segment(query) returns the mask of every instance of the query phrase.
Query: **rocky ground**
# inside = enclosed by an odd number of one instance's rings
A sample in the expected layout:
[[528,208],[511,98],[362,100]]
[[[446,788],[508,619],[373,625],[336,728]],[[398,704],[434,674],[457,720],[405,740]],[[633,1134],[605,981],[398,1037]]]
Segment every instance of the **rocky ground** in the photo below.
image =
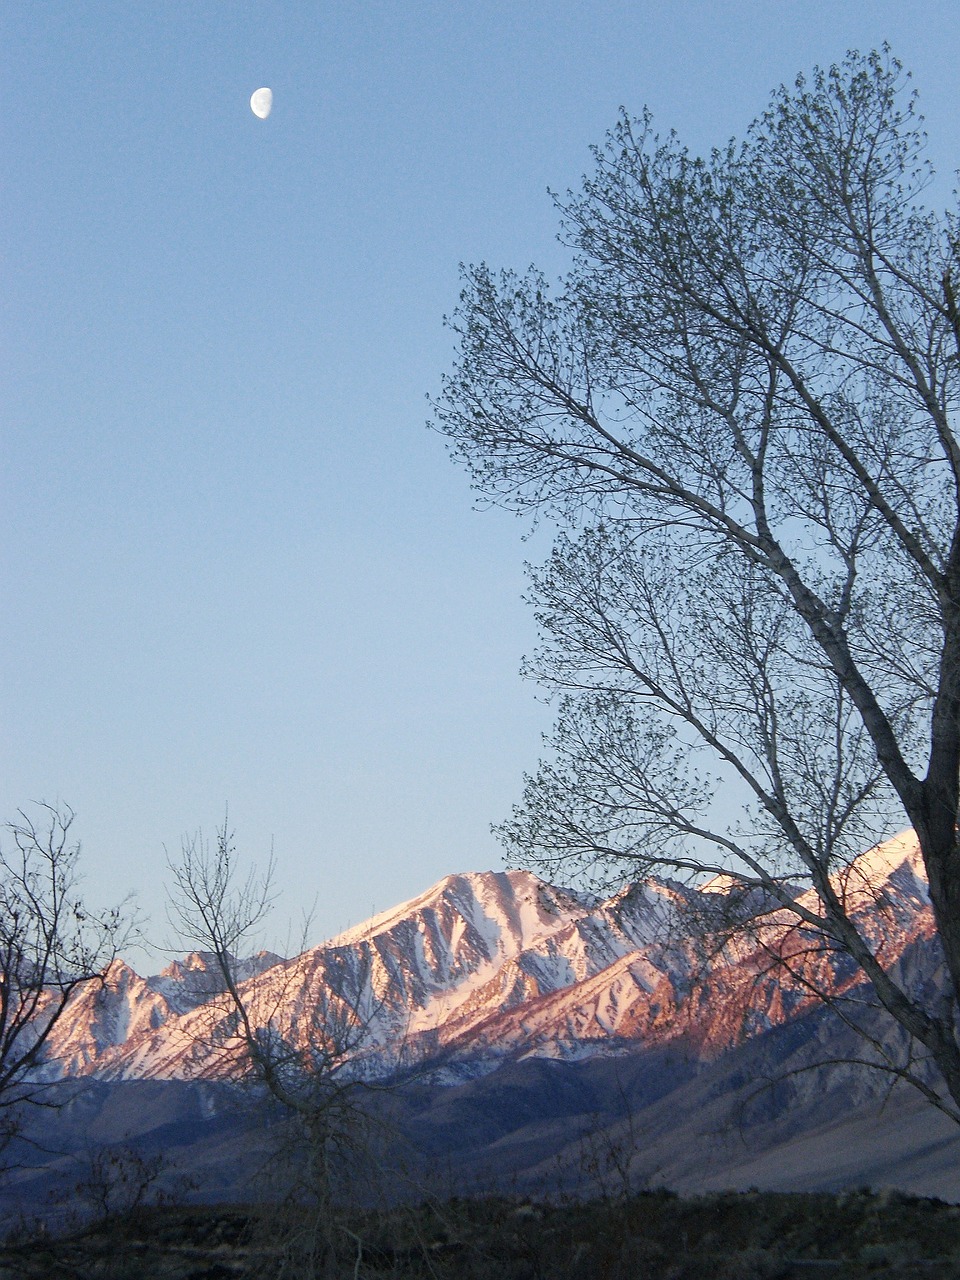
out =
[[[625,1200],[553,1205],[496,1198],[457,1200],[376,1214],[338,1214],[321,1229],[304,1211],[254,1208],[167,1207],[103,1221],[55,1239],[31,1233],[25,1223],[0,1250],[0,1280],[285,1280],[320,1277],[324,1280],[421,1280],[790,1280],[812,1276],[907,1280],[914,1277],[960,1278],[960,1207],[898,1194],[861,1191],[837,1195],[745,1193],[683,1199],[666,1192],[648,1192]],[[336,1240],[336,1259],[324,1255],[325,1240]]]

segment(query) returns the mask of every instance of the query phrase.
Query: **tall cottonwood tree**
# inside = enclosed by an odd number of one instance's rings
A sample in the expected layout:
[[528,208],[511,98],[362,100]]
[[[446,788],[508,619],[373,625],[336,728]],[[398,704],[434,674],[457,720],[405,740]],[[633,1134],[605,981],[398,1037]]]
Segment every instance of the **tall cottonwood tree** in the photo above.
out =
[[[527,512],[547,512],[563,529],[549,560],[532,578],[545,645],[528,665],[560,698],[552,756],[526,784],[524,803],[502,830],[517,852],[545,863],[730,875],[746,900],[771,899],[810,937],[854,960],[912,1047],[897,1069],[960,1121],[960,846],[960,440],[955,432],[960,372],[960,229],[955,211],[935,216],[919,202],[931,177],[919,115],[902,68],[884,48],[781,88],[743,138],[702,158],[625,113],[602,145],[580,192],[557,200],[574,265],[555,292],[535,269],[521,275],[471,266],[453,318],[459,356],[436,407],[436,422],[487,498]],[[935,999],[910,988],[850,911],[841,874],[859,851],[908,822],[919,839],[948,978]],[[913,1065],[916,1051],[937,1068],[939,1085]],[[797,902],[797,881],[816,892]]]

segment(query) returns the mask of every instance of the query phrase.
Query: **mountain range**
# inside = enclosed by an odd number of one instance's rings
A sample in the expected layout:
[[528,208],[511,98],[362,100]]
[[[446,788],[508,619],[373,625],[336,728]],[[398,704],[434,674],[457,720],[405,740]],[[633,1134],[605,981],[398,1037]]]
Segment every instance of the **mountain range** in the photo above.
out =
[[[802,939],[803,980],[795,980],[770,957],[785,950],[777,935],[794,936],[777,911],[767,914],[761,930],[735,938],[713,956],[702,955],[690,923],[725,910],[730,889],[721,879],[695,889],[649,878],[605,900],[551,885],[526,870],[449,875],[422,894],[289,960],[265,952],[238,965],[240,989],[253,1010],[282,1010],[294,1028],[297,1010],[336,1009],[362,1027],[352,1052],[365,1075],[381,1078],[413,1064],[442,1084],[484,1075],[504,1062],[539,1057],[565,1060],[662,1047],[681,1037],[705,1059],[802,1014],[816,1002],[811,986],[840,997],[858,978],[841,957],[822,950],[809,955],[809,939]],[[190,1080],[215,1078],[224,1071],[221,1028],[228,1016],[211,956],[194,952],[146,979],[121,960],[111,966],[102,985],[88,985],[74,1001],[50,1038],[50,1073],[69,1078]],[[908,832],[861,857],[844,874],[844,893],[872,944],[892,964],[933,931],[928,895],[915,838]]]
[[[731,889],[722,878],[697,888],[650,879],[605,899],[549,884],[526,870],[450,875],[417,897],[289,960],[264,952],[241,965],[241,989],[253,1011],[281,1011],[288,1036],[304,1035],[316,1007],[361,1029],[350,1042],[348,1069],[370,1081],[399,1080],[385,1105],[427,1166],[454,1161],[456,1186],[509,1176],[519,1188],[610,1175],[610,1151],[628,1152],[631,1182],[664,1181],[688,1191],[718,1186],[835,1186],[873,1179],[960,1199],[960,1147],[950,1124],[903,1089],[887,1098],[890,1078],[844,1061],[865,1053],[846,1023],[855,1017],[895,1054],[898,1040],[845,958],[796,934],[776,910],[708,955],[691,932],[691,920],[732,913]],[[194,953],[145,978],[121,961],[75,999],[51,1037],[47,1075],[67,1091],[85,1083],[59,1117],[60,1137],[92,1133],[175,1146],[182,1164],[233,1169],[244,1125],[230,1095],[227,1019],[210,955]],[[910,988],[934,998],[941,975],[926,884],[915,838],[909,831],[861,856],[844,872],[840,888],[876,948]]]

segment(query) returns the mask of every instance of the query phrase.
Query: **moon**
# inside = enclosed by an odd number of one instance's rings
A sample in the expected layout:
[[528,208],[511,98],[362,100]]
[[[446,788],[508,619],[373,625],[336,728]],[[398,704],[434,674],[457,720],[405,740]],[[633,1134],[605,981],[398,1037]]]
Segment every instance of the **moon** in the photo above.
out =
[[271,114],[273,98],[272,90],[267,87],[260,87],[250,97],[250,107],[254,115],[261,119],[265,119]]

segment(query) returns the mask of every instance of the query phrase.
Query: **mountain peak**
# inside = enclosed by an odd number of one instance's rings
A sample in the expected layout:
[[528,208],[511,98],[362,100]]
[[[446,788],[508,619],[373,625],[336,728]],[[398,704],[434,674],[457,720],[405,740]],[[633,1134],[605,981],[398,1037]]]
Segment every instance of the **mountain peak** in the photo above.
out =
[[493,919],[505,918],[511,921],[516,932],[525,937],[539,934],[550,927],[550,916],[565,912],[586,913],[587,909],[581,899],[568,891],[551,886],[531,872],[522,870],[454,873],[446,876],[415,897],[340,933],[322,946],[349,947],[390,932],[406,921],[436,911],[465,913],[476,923],[489,916]]
[[850,872],[863,881],[865,885],[878,886],[906,867],[919,880],[926,883],[926,873],[916,831],[908,829],[866,851],[855,859],[850,865]]

